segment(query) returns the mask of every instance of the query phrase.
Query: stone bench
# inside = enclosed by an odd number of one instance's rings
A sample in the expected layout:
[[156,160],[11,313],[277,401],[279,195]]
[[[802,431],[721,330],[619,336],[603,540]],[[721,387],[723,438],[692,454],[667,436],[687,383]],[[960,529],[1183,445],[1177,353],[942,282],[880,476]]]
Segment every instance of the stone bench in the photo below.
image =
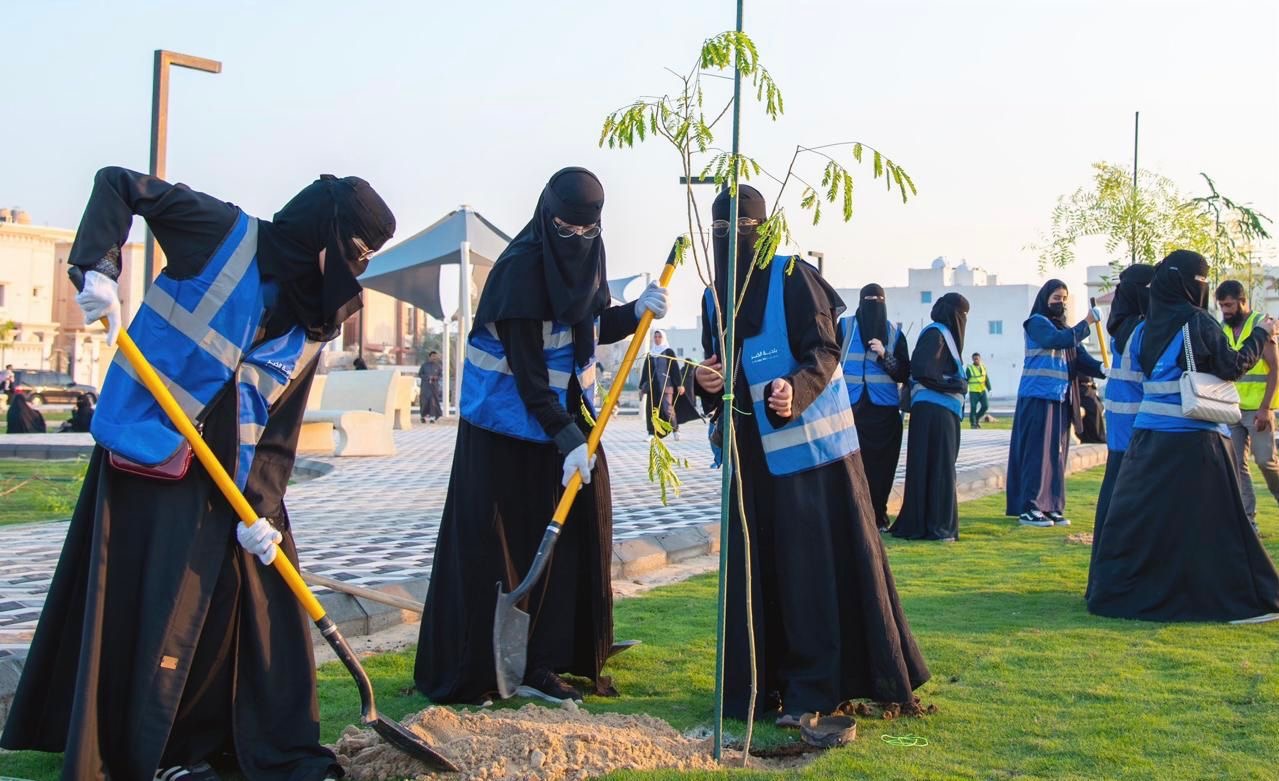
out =
[[399,375],[395,371],[343,371],[315,377],[309,397],[298,444],[299,453],[342,456],[388,456],[396,454],[391,430],[395,419]]

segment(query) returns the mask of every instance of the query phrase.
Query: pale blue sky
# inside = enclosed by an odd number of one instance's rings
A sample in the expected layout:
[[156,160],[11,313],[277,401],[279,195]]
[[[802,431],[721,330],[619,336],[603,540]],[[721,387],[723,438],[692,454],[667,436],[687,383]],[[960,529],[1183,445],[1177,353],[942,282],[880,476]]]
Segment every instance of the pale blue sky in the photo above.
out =
[[[620,2],[124,2],[5,3],[0,65],[5,81],[0,203],[25,207],[39,224],[75,226],[94,169],[112,163],[146,170],[152,50],[166,48],[221,59],[223,74],[176,71],[172,82],[169,177],[232,200],[265,217],[318,173],[358,174],[373,182],[397,213],[402,239],[465,201],[511,233],[522,227],[547,176],[562,165],[582,164],[598,172],[609,194],[604,219],[611,275],[656,270],[683,221],[675,157],[659,145],[622,152],[595,148],[602,117],[634,97],[671,88],[664,66],[688,67],[702,39],[732,25],[733,3],[723,0]],[[1200,169],[1213,174],[1224,192],[1279,217],[1279,4],[1262,0],[878,1],[747,1],[746,26],[786,96],[786,115],[774,125],[748,106],[743,147],[770,168],[784,168],[794,145],[860,139],[883,148],[911,173],[921,192],[910,206],[863,181],[855,220],[846,226],[830,216],[813,229],[798,214],[798,189],[789,201],[799,246],[827,252],[828,274],[837,285],[905,284],[905,270],[943,254],[980,265],[1013,282],[1037,278],[1033,253],[1025,249],[1046,227],[1056,197],[1086,182],[1095,159],[1131,163],[1133,110],[1142,110],[1142,163],[1196,192]],[[693,274],[680,283],[675,324],[695,317]]]

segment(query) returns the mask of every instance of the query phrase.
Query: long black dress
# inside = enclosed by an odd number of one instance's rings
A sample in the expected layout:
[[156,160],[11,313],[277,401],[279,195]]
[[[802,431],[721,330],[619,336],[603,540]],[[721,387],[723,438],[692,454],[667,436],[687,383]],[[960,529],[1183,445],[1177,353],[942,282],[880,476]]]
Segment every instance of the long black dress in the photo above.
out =
[[[584,366],[598,336],[599,343],[614,343],[633,333],[638,323],[634,303],[609,308],[602,237],[559,237],[554,219],[581,226],[599,223],[604,191],[595,176],[581,169],[565,169],[554,175],[541,196],[534,217],[497,260],[476,312],[476,329],[493,325],[501,342],[520,402],[552,442],[539,443],[497,433],[462,420],[422,619],[414,675],[417,688],[437,703],[473,703],[498,690],[492,642],[497,582],[509,593],[527,573],[559,499],[565,456],[586,442],[587,424],[582,414],[582,393],[575,375],[570,379],[564,405],[551,387],[543,344],[543,322],[552,320],[571,325],[576,366]],[[612,509],[606,456],[600,449],[592,479],[575,500],[545,572],[523,608],[531,617],[525,683],[546,691],[546,676],[568,673],[593,680],[597,693],[610,693],[611,685],[600,673],[613,642],[611,574]]]
[[[63,778],[151,779],[158,767],[194,764],[221,753],[233,754],[245,778],[299,781],[341,775],[333,754],[321,746],[309,621],[280,577],[236,544],[237,517],[197,462],[180,481],[165,483],[113,469],[99,446],[94,452],[0,743],[4,748],[64,752]],[[235,220],[235,208],[204,194],[121,169],[104,169],[97,181],[70,261],[95,261],[121,240],[106,225],[127,226],[134,213],[145,217],[169,258],[166,274],[195,274]],[[283,531],[282,551],[296,564],[297,557],[283,499],[295,457],[297,439],[315,364],[290,384],[271,412],[247,480],[245,494],[252,506]],[[227,392],[208,410],[203,437],[224,465],[234,464],[238,438],[236,395]],[[272,227],[260,220],[260,235]]]
[[[744,504],[734,491],[731,501],[732,525],[728,544],[725,714],[744,720],[751,700],[741,517],[743,511],[751,539],[752,598],[757,649],[758,715],[772,718],[779,703],[784,713],[829,712],[844,699],[863,698],[892,702],[910,702],[911,692],[929,679],[929,672],[910,631],[877,529],[860,451],[820,468],[784,477],[772,476],[767,468],[758,430],[750,411],[749,385],[743,372],[736,373],[735,427]],[[795,271],[786,277],[784,296],[791,349],[801,366],[793,376],[795,415],[814,400],[839,366],[840,351],[835,328],[836,309],[843,304],[812,267],[797,261]],[[703,344],[707,357],[713,355],[711,324],[703,324]],[[705,409],[718,407],[721,398],[700,392]],[[750,284],[767,288],[769,275],[756,273]]]
[[7,434],[18,434],[46,433],[47,429],[46,422],[41,413],[30,404],[25,394],[21,393],[15,393],[12,398],[9,409],[6,413]]
[[[958,539],[958,504],[956,482],[956,465],[960,439],[960,416],[937,404],[923,401],[911,404],[906,473],[902,508],[889,532],[897,538],[923,540]],[[912,378],[921,385],[941,393],[965,393],[967,385],[939,330],[931,327],[921,333],[912,356]]]
[[[871,403],[870,394],[865,392],[853,408],[855,423],[861,447],[861,453],[872,505],[878,528],[887,528],[890,522],[887,512],[887,505],[896,477],[903,437],[903,421],[899,406],[884,406]],[[881,361],[884,371],[896,382],[901,383],[909,380],[910,366],[909,351],[905,337],[899,332],[897,342],[887,356],[890,360]]]
[[679,430],[674,408],[676,399],[674,394],[668,403],[665,391],[680,388],[682,375],[675,351],[668,346],[658,352],[648,354],[641,369],[640,389],[646,396],[646,408],[645,421],[649,436],[655,435],[653,420],[655,414],[672,426],[672,430]]
[[[1243,507],[1230,439],[1216,431],[1177,432],[1136,429],[1123,459],[1104,525],[1105,535],[1095,542],[1087,599],[1088,610],[1101,616],[1158,621],[1219,621],[1243,619],[1279,612],[1279,578]],[[1243,375],[1259,358],[1266,334],[1259,328],[1238,352],[1231,350],[1218,322],[1201,309],[1189,320],[1197,369],[1230,380]],[[1177,362],[1184,369],[1184,354]]]
[[[553,443],[535,443],[488,431],[461,420],[420,633],[414,676],[419,690],[437,703],[476,703],[497,690],[493,654],[493,618],[499,580],[507,593],[522,582],[560,497],[564,456]],[[600,674],[613,641],[611,574],[612,552],[612,508],[607,459],[601,446],[591,482],[576,498],[540,587],[531,592],[527,611],[532,618],[526,670],[567,673],[594,680],[601,692],[609,686]],[[498,327],[523,399],[537,418],[568,416],[549,388],[541,343],[541,324],[534,321],[511,321]],[[612,343],[632,334],[637,323],[631,304],[607,310],[600,321],[600,343]],[[581,394],[575,380],[570,381],[568,408],[579,411]],[[571,418],[584,433],[588,428],[578,411]]]

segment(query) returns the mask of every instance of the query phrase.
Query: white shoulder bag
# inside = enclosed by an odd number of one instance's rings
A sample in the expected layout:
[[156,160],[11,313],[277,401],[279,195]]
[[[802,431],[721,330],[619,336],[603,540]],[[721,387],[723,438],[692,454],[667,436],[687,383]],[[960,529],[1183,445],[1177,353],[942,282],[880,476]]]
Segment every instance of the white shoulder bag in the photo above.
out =
[[1197,372],[1192,348],[1188,322],[1182,328],[1187,369],[1179,380],[1182,412],[1185,417],[1215,423],[1235,424],[1241,421],[1240,398],[1235,384],[1208,373]]

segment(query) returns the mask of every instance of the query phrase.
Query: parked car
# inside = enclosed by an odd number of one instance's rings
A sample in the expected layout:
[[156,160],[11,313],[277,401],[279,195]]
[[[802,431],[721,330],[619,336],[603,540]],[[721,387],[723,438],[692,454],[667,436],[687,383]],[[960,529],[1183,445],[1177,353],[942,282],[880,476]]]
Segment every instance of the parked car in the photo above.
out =
[[68,373],[38,370],[15,369],[15,389],[25,394],[34,406],[39,406],[45,403],[73,403],[82,396],[86,396],[92,404],[96,404],[98,397],[98,389],[94,386],[76,383]]

